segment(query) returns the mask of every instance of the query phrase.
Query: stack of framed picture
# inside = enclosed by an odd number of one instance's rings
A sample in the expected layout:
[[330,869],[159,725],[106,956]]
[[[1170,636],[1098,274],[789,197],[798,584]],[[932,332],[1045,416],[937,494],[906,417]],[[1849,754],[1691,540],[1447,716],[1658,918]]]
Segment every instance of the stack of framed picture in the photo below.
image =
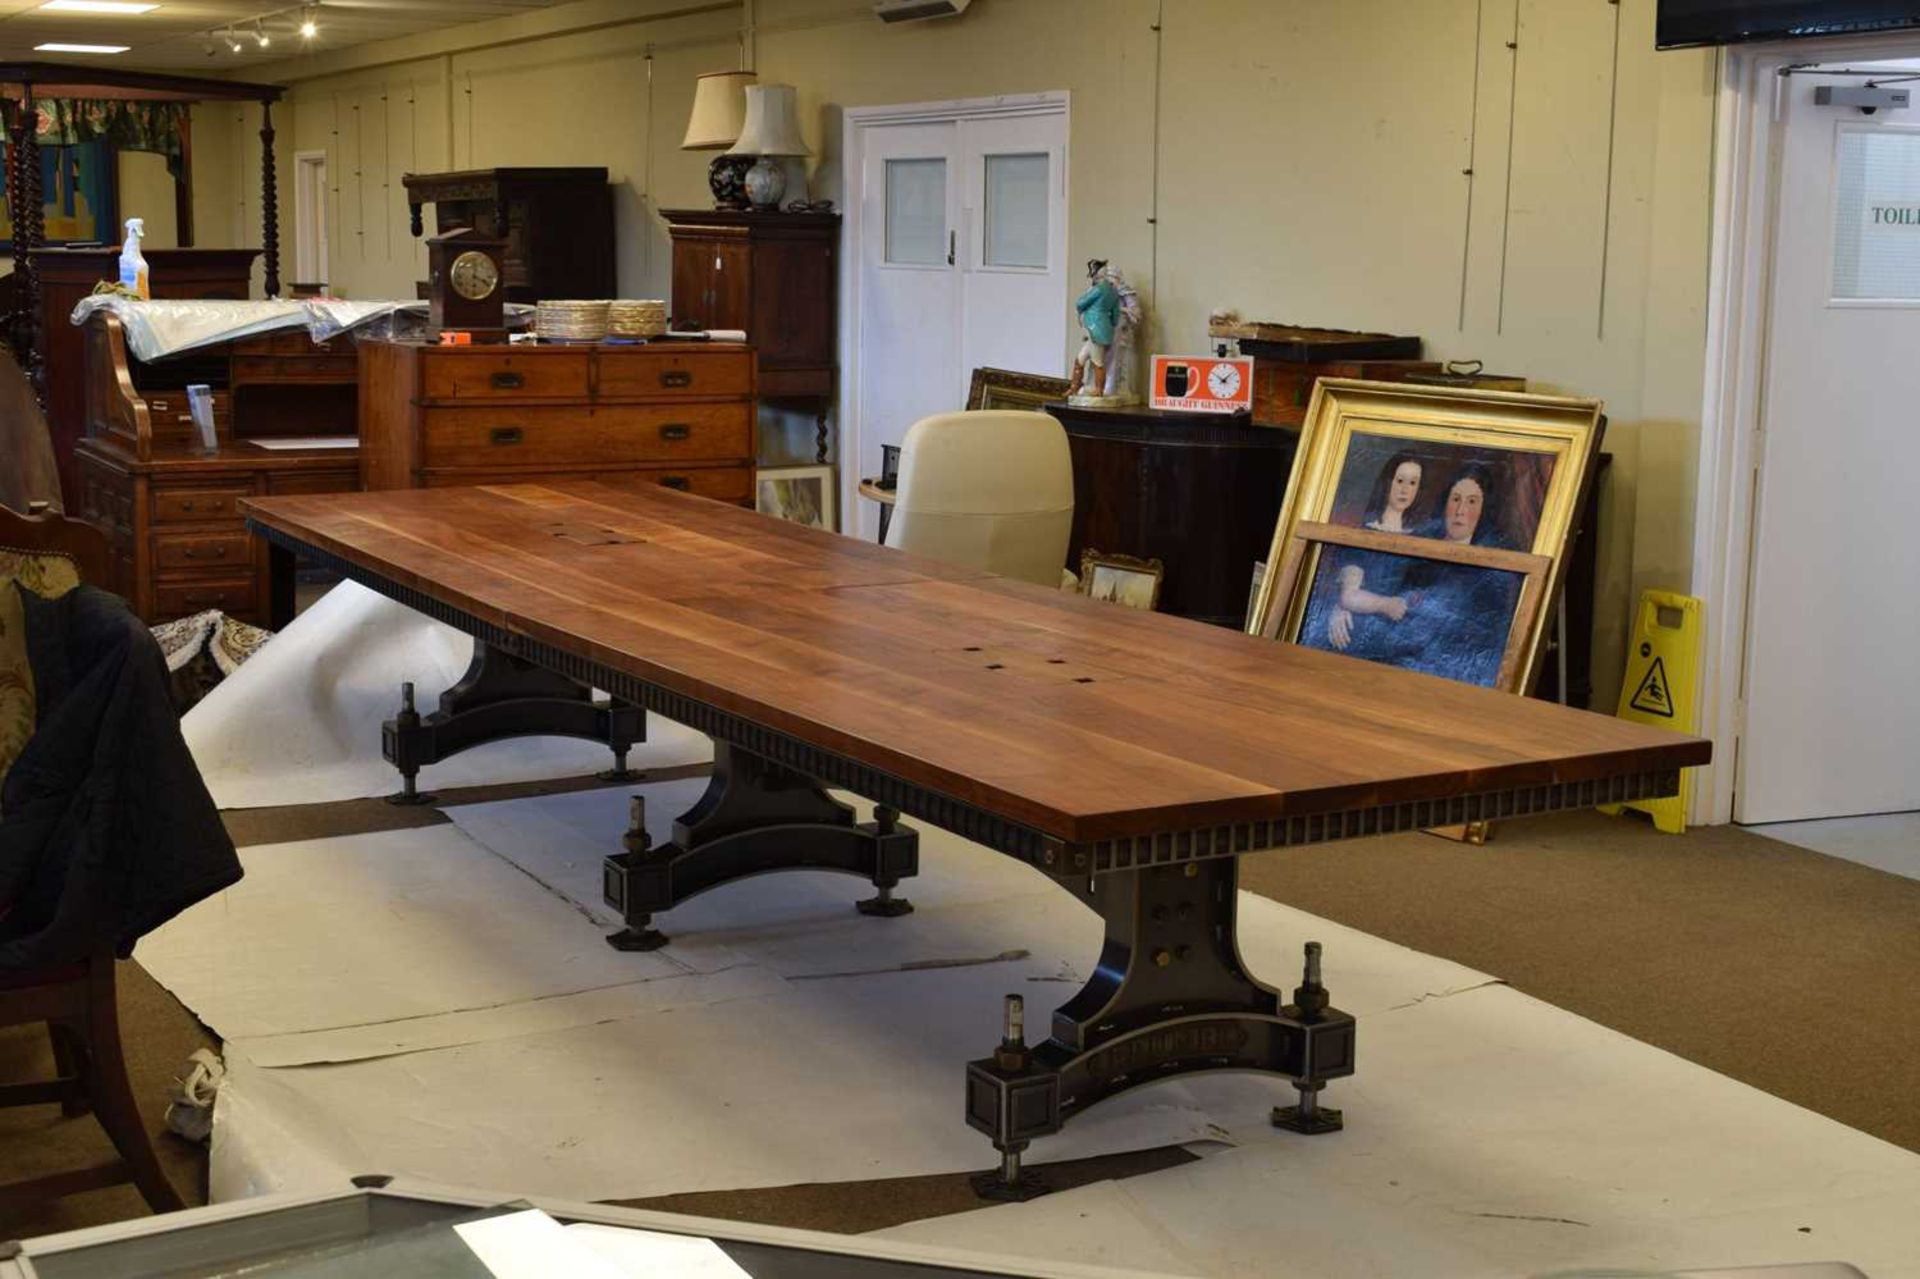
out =
[[1486,687],[1525,694],[1536,678],[1547,625],[1604,427],[1600,401],[1462,388],[1325,379],[1315,389],[1262,581],[1247,626],[1256,634]]

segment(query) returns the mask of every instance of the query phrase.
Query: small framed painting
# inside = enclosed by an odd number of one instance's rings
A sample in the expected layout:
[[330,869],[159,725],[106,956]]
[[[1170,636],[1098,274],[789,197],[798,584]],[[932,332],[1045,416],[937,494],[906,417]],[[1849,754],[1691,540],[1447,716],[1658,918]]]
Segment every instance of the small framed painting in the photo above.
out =
[[776,468],[762,468],[757,473],[756,510],[780,519],[830,531],[837,531],[835,512],[835,468],[830,465],[804,465]]
[[1153,611],[1157,606],[1163,575],[1163,562],[1158,559],[1144,559],[1114,554],[1105,554],[1089,548],[1082,552],[1080,575],[1080,592],[1090,598],[1114,602],[1145,611]]
[[1070,381],[1065,378],[1023,373],[989,367],[977,367],[973,371],[966,407],[969,411],[992,410],[1018,410],[1039,411],[1047,404],[1066,400],[1070,390]]

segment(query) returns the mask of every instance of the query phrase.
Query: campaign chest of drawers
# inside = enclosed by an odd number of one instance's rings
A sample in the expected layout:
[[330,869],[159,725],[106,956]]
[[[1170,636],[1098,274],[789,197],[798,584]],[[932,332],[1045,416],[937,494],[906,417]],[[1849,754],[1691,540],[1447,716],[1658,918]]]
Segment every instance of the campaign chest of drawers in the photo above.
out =
[[384,489],[589,478],[624,486],[656,484],[746,506],[753,501],[756,444],[754,352],[748,345],[666,341],[641,345],[509,345],[443,346],[408,341],[366,340],[359,346],[361,474],[366,489]]

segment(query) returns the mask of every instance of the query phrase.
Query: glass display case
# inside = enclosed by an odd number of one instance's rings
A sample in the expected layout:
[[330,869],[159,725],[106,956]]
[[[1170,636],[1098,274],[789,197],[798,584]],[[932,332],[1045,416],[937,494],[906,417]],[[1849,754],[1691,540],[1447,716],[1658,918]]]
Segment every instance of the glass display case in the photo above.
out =
[[[359,1178],[337,1193],[267,1196],[20,1242],[0,1243],[0,1279],[213,1279],[224,1276],[318,1279],[371,1275],[466,1279],[514,1279],[516,1275],[553,1273],[549,1258],[527,1270],[482,1257],[461,1228],[535,1207],[564,1226],[617,1228],[590,1231],[608,1275],[745,1275],[755,1279],[1096,1279],[1128,1279],[1114,1269],[984,1256],[863,1236],[848,1236],[540,1198],[527,1199],[376,1176]],[[648,1250],[620,1248],[625,1231],[677,1237],[664,1243],[712,1241],[705,1264],[636,1260]],[[1127,1272],[1135,1279],[1152,1279],[1143,1272]]]

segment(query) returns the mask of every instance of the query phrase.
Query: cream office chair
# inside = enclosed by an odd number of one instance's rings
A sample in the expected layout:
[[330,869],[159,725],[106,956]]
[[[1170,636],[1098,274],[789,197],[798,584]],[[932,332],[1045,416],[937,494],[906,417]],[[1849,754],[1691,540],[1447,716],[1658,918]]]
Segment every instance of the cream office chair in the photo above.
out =
[[895,505],[885,542],[890,547],[1051,587],[1060,586],[1074,509],[1073,476],[1066,434],[1058,422],[1044,413],[995,410],[934,415],[915,423],[905,436],[900,459]]

